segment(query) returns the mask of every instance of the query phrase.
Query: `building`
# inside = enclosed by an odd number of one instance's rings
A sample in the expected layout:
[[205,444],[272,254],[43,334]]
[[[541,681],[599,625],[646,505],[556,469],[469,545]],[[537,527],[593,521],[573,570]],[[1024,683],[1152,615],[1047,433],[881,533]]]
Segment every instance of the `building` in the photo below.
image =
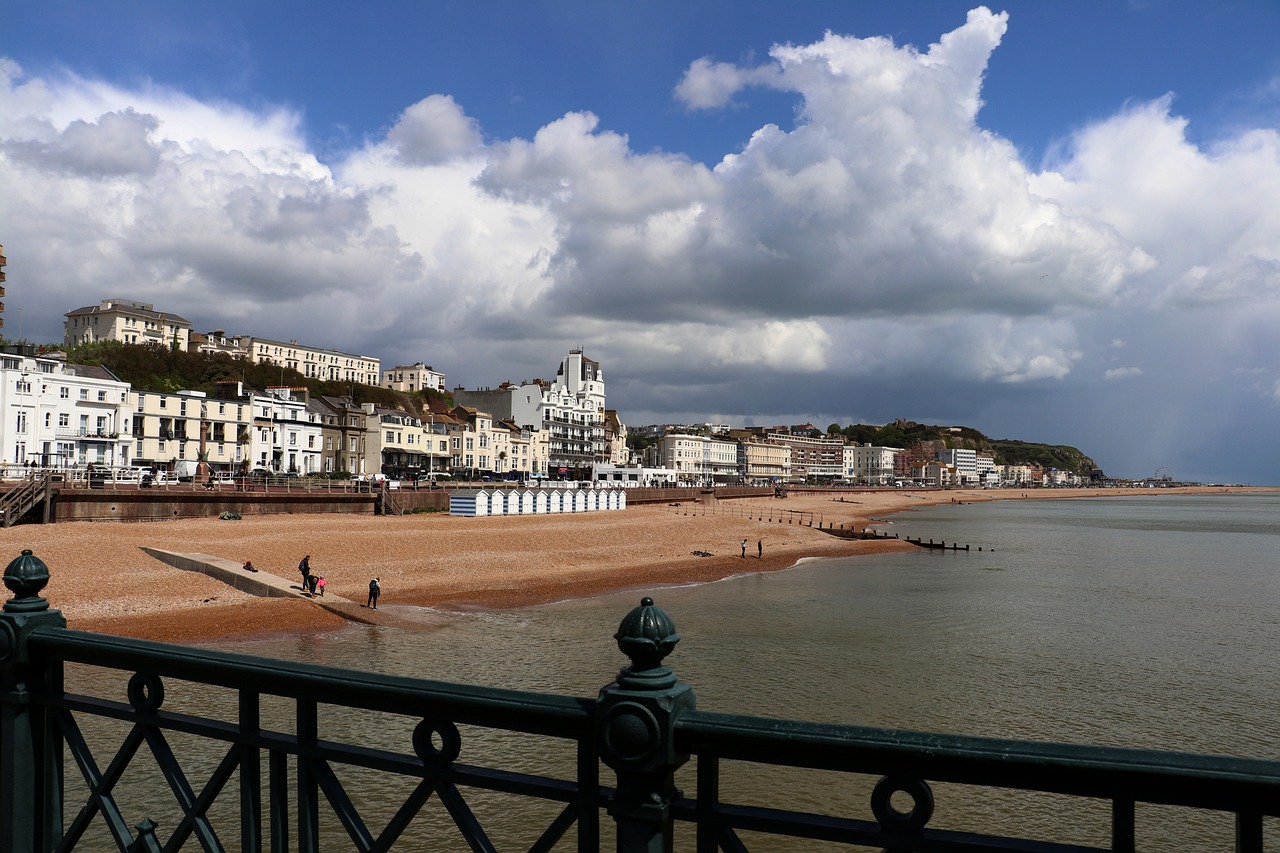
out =
[[953,484],[964,486],[978,485],[977,456],[976,450],[969,448],[944,448],[935,451],[934,460],[952,467],[954,471]]
[[767,440],[749,430],[730,430],[727,435],[737,442],[738,468],[743,482],[749,484],[771,484],[787,482],[791,476],[791,448],[784,444]]
[[201,391],[182,391],[175,393],[132,392],[134,452],[133,465],[150,467],[160,471],[174,472],[179,462],[200,463],[202,456],[211,472],[242,472],[249,442],[248,403],[209,398]]
[[844,457],[845,479],[853,483],[868,485],[892,485],[895,480],[895,466],[897,455],[902,452],[900,448],[878,447],[867,444],[849,444],[844,447]]
[[35,356],[32,346],[10,346],[0,350],[0,464],[6,466],[38,466],[57,469],[90,464],[121,467],[131,464],[134,443],[128,385],[104,367],[69,364],[59,359]]
[[[6,280],[4,269],[7,264],[7,259],[3,252],[3,246],[0,244],[0,297],[5,297],[5,289],[3,285]],[[4,307],[3,302],[0,302],[0,328],[3,328],[4,323],[3,318]]]
[[321,429],[321,471],[327,475],[356,475],[370,473],[366,461],[366,428],[367,414],[363,407],[349,399],[321,395],[308,399],[307,408],[317,420]]
[[845,439],[841,436],[830,436],[820,433],[809,425],[782,431],[771,431],[766,433],[767,440],[787,446],[791,449],[791,465],[790,482],[827,481],[840,479],[844,472],[844,453]]
[[69,347],[103,341],[113,341],[134,345],[156,344],[184,351],[188,350],[191,325],[189,321],[177,315],[155,310],[153,304],[127,299],[107,299],[94,306],[79,308],[67,313],[64,325],[64,344]]
[[740,478],[738,463],[738,442],[718,439],[708,436],[674,432],[661,438],[658,445],[658,455],[661,461],[661,467],[674,471],[681,482],[704,485],[713,485],[717,483],[737,483]]
[[431,366],[419,362],[409,366],[399,366],[383,371],[381,383],[382,387],[408,393],[429,390],[442,392],[446,391],[445,374],[433,370]]
[[459,405],[487,412],[494,420],[511,421],[523,428],[547,432],[550,476],[580,479],[589,479],[592,464],[609,461],[610,449],[605,437],[605,385],[600,365],[584,356],[582,350],[572,350],[561,363],[553,382],[537,379],[519,384],[504,383],[495,389],[454,389],[454,400]]
[[283,386],[267,388],[262,392],[248,390],[238,381],[219,382],[215,400],[230,402],[242,407],[246,434],[239,439],[244,446],[240,459],[241,468],[265,470],[273,474],[291,474],[304,475],[322,472],[323,441],[322,418],[308,405],[308,389]]
[[[425,468],[426,460],[427,439],[421,420],[417,416],[404,411],[380,407],[373,403],[368,403],[363,406],[366,417],[366,449],[369,473],[379,472],[395,478],[403,478]],[[372,463],[376,460],[376,468]]]
[[296,371],[307,378],[331,382],[354,383],[377,386],[380,378],[380,360],[374,357],[357,355],[302,345],[295,340],[286,342],[257,338],[248,338],[248,359],[254,363],[276,364]]

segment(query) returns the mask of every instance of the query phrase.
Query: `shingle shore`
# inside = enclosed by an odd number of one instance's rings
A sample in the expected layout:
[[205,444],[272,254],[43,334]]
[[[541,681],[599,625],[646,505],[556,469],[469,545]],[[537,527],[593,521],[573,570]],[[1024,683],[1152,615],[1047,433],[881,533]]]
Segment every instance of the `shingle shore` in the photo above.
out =
[[[901,543],[845,541],[804,525],[777,523],[780,513],[819,512],[827,524],[855,524],[896,511],[933,503],[1020,497],[1021,491],[952,493],[851,493],[840,500],[828,495],[722,502],[719,515],[693,515],[693,507],[639,506],[620,511],[562,515],[459,518],[433,514],[386,517],[341,514],[254,516],[235,521],[208,519],[140,523],[86,522],[19,526],[0,532],[9,550],[5,562],[29,548],[49,566],[51,580],[43,595],[66,616],[70,627],[173,642],[336,628],[343,620],[304,600],[254,598],[201,574],[176,570],[142,553],[142,546],[251,561],[261,570],[299,581],[298,561],[309,553],[313,571],[326,576],[330,592],[363,602],[370,577],[380,577],[383,607],[403,605],[504,608],[670,583],[712,581],[742,572],[785,569],[804,557],[830,557],[910,547]],[[1027,493],[1035,498],[1097,495],[1095,490],[1049,490]],[[747,508],[773,510],[773,523],[739,517]],[[764,541],[764,559],[756,558],[756,542]],[[739,543],[750,542],[745,561]]]

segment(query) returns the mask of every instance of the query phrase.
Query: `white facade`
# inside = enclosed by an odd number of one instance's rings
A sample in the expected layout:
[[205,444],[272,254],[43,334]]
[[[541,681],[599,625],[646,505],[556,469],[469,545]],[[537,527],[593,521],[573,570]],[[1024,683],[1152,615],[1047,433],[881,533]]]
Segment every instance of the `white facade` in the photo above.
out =
[[68,347],[108,340],[128,344],[156,344],[185,351],[189,347],[190,322],[179,316],[155,310],[152,304],[133,300],[116,298],[104,300],[98,305],[75,309],[64,316],[64,342]]
[[739,479],[737,442],[714,439],[708,436],[681,434],[671,434],[663,437],[659,443],[659,456],[662,462],[661,467],[675,471],[682,482],[690,482],[708,485],[721,481]]
[[445,391],[445,374],[434,370],[431,366],[419,362],[409,366],[399,366],[383,371],[381,385],[386,388],[408,393],[426,390]]
[[935,451],[935,460],[941,463],[952,466],[955,470],[953,483],[957,485],[974,485],[978,483],[977,462],[977,454],[976,450],[965,448],[948,448]]
[[306,406],[305,389],[281,388],[268,388],[265,394],[250,394],[248,398],[252,421],[247,457],[251,466],[277,473],[295,473],[303,475],[322,471],[322,425],[319,418]]
[[5,354],[0,357],[0,462],[4,465],[37,465],[54,469],[91,464],[121,467],[131,464],[133,443],[128,384],[119,380],[104,368],[69,364],[55,359]]
[[295,340],[285,342],[250,337],[248,358],[253,362],[277,364],[297,371],[307,378],[325,381],[378,385],[380,377],[380,360],[374,357],[357,355],[302,345]]
[[878,447],[867,444],[851,444],[844,447],[844,459],[845,479],[851,482],[872,485],[887,485],[894,483],[894,474],[897,455],[901,452],[901,448]]

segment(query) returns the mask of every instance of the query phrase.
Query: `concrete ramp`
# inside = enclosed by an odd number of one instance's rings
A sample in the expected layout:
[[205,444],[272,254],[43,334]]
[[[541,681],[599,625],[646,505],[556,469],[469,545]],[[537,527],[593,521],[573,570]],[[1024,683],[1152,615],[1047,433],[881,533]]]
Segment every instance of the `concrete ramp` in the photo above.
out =
[[144,553],[177,569],[204,574],[233,588],[258,597],[291,597],[305,600],[350,621],[373,625],[421,630],[428,630],[429,625],[363,606],[356,602],[331,593],[321,596],[313,596],[303,591],[298,581],[292,581],[266,571],[246,572],[240,562],[202,553],[183,553],[142,546]]

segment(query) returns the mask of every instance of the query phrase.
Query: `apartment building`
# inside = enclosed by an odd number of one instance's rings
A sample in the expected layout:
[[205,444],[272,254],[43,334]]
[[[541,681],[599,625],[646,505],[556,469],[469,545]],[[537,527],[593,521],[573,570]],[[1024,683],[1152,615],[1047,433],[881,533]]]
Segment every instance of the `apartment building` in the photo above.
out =
[[681,433],[675,433],[662,436],[658,445],[658,454],[662,467],[675,471],[681,482],[711,485],[716,483],[737,482],[740,476],[738,465],[738,443],[734,441],[717,439],[710,436]]
[[0,348],[0,456],[0,464],[61,468],[90,464],[124,466],[131,464],[134,443],[128,385],[104,367],[69,364],[57,358],[35,356],[32,346],[9,346]]
[[356,383],[375,386],[379,384],[380,372],[380,360],[374,357],[357,355],[302,345],[295,340],[285,342],[259,338],[248,338],[248,357],[251,362],[275,364],[297,371],[306,378],[332,382]]
[[853,483],[869,485],[891,485],[895,480],[895,463],[901,448],[877,447],[869,444],[849,444],[844,447],[844,479]]
[[370,473],[366,464],[366,452],[367,438],[366,427],[367,415],[364,408],[350,399],[322,395],[309,398],[307,405],[309,411],[321,427],[321,456],[320,471],[329,475],[346,473],[352,475]]
[[844,453],[845,439],[841,436],[830,436],[820,433],[810,425],[782,431],[777,430],[766,432],[766,440],[791,447],[791,482],[805,482],[810,479],[821,480],[839,480],[844,474]]
[[746,484],[767,484],[787,482],[791,476],[791,464],[792,452],[790,446],[767,440],[748,430],[730,430],[726,434],[737,443],[738,466],[740,475]]
[[429,390],[442,392],[446,390],[444,373],[436,371],[429,365],[418,362],[413,365],[396,367],[382,371],[382,387],[407,393]]
[[235,473],[243,470],[249,445],[248,402],[208,398],[205,393],[197,391],[180,391],[175,394],[139,391],[131,393],[133,414],[132,427],[135,446],[133,464],[171,473],[179,462],[199,463],[202,452],[211,471]]
[[978,485],[977,460],[977,451],[969,448],[943,448],[935,451],[934,460],[954,467],[955,474],[953,482],[958,485]]
[[97,305],[75,309],[64,315],[64,342],[67,347],[109,340],[127,344],[156,344],[184,351],[188,350],[191,323],[178,315],[155,310],[153,304],[129,299],[105,299]]
[[487,412],[497,421],[509,420],[522,427],[547,432],[550,475],[555,476],[571,476],[588,479],[593,463],[608,461],[610,450],[605,438],[605,388],[603,374],[599,364],[585,356],[581,350],[571,350],[558,369],[555,380],[549,381],[538,379],[518,385],[504,383],[495,389],[454,389],[454,399],[457,404]]
[[364,407],[366,418],[366,440],[368,473],[380,472],[398,478],[404,476],[406,472],[420,470],[426,468],[427,435],[424,431],[421,419],[410,413],[378,406],[368,402]]

